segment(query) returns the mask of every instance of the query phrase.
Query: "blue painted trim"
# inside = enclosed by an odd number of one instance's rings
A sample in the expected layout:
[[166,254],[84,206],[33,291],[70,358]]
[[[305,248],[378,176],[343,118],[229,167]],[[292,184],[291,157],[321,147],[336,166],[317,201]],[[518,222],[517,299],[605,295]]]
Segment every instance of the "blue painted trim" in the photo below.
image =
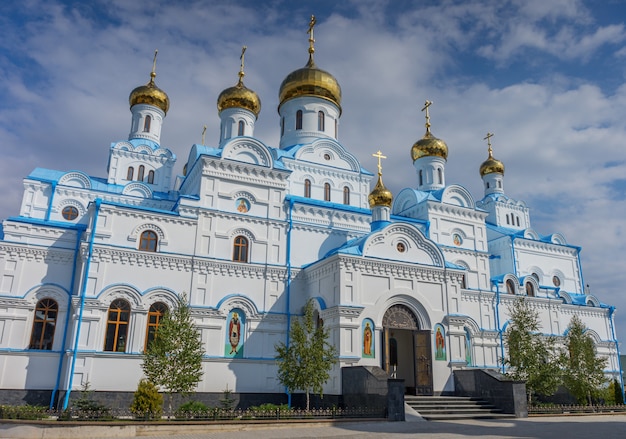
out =
[[613,314],[615,310],[615,306],[609,306],[609,319],[611,330],[611,334],[616,347],[617,353],[617,360],[619,368],[619,372],[622,394],[623,400],[626,395],[625,394],[624,383],[622,367],[620,359],[620,354],[619,343],[617,339],[616,339],[613,320]]
[[[293,216],[292,216],[295,199],[291,198],[288,200],[289,204],[289,215],[288,220],[286,260],[287,275],[286,298],[287,327],[286,330],[286,347],[288,348],[290,344],[291,312],[290,314],[290,298],[291,276],[291,244],[293,225]],[[292,394],[285,388],[288,399],[288,407],[292,408]]]
[[498,331],[500,344],[501,358],[501,369],[503,374],[505,373],[504,352],[503,334],[503,330],[500,325],[500,318],[499,314],[500,298],[499,284],[492,279],[492,283],[496,288],[496,304],[495,308],[496,326]]
[[519,278],[516,267],[515,248],[514,243],[515,237],[513,236],[511,236],[511,245],[512,265],[513,263],[512,270],[513,274],[519,279]]
[[73,380],[80,334],[84,309],[84,304],[87,287],[90,265],[93,252],[93,248],[98,217],[102,199],[96,198],[94,202],[95,206],[95,210],[91,234],[89,240],[89,245],[86,263],[84,269],[83,282],[80,295],[80,304],[79,317],[75,337],[70,370],[70,374],[68,386],[64,399],[62,409],[66,410],[68,405],[69,399],[73,384]]
[[63,333],[62,348],[60,353],[57,374],[54,388],[50,398],[49,409],[53,408],[55,400],[60,384],[62,373],[62,369],[64,357],[64,351],[66,348],[71,313],[72,299],[72,291],[74,287],[76,276],[78,256],[80,251],[81,237],[81,233],[77,231],[77,236],[72,273],[66,315],[65,323]]
[[581,249],[579,246],[577,249],[577,260],[581,283],[581,294],[585,294],[585,284],[584,279],[581,262],[580,253]]

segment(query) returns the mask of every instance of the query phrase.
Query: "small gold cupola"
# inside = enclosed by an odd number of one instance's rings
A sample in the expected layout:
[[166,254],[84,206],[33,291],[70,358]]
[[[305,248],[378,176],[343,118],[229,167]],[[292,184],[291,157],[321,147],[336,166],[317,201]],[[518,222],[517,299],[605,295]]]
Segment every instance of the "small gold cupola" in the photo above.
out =
[[481,165],[479,170],[481,177],[483,177],[488,174],[495,173],[504,174],[505,168],[503,163],[493,157],[493,151],[491,143],[490,138],[494,136],[493,134],[488,132],[486,136],[483,140],[488,140],[488,157]]
[[311,16],[311,20],[309,24],[309,59],[305,67],[301,68],[290,73],[282,82],[279,91],[279,111],[281,106],[287,101],[297,97],[308,96],[318,97],[330,101],[336,105],[341,113],[341,88],[334,76],[327,72],[318,68],[315,63],[313,55],[315,51],[314,45],[313,30],[316,23],[315,16]]
[[372,155],[378,158],[378,179],[376,184],[374,188],[371,192],[368,197],[369,204],[372,209],[376,207],[385,207],[390,208],[392,204],[393,199],[393,195],[390,190],[385,187],[382,178],[382,171],[381,160],[387,157],[383,155],[380,150],[375,154]]
[[425,122],[426,130],[424,136],[413,145],[411,151],[411,155],[413,162],[423,157],[440,157],[447,161],[448,151],[448,147],[444,141],[433,136],[430,130],[431,125],[430,123],[429,108],[433,103],[430,101],[426,100],[425,104],[421,111],[425,111],[426,123]]
[[170,105],[169,97],[164,91],[157,87],[154,81],[156,74],[156,62],[158,50],[155,50],[154,60],[149,82],[145,85],[138,86],[130,93],[129,102],[131,109],[134,105],[141,104],[150,105],[161,109],[166,114]]
[[256,92],[246,87],[243,82],[244,72],[244,55],[247,47],[243,45],[241,56],[240,55],[241,64],[239,74],[239,79],[237,84],[222,91],[217,100],[217,108],[219,113],[228,108],[241,108],[246,109],[252,112],[257,119],[261,109],[261,102],[259,97]]

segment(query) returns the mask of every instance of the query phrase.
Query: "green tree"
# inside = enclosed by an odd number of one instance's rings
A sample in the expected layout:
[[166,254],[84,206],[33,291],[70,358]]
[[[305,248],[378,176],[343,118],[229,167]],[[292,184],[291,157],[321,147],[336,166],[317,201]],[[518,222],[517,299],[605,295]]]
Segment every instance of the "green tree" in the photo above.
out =
[[518,297],[509,308],[510,322],[510,327],[506,334],[505,344],[507,349],[507,356],[503,361],[508,368],[507,375],[516,380],[526,381],[527,402],[531,404],[533,396],[538,394],[545,395],[551,395],[556,391],[561,381],[561,373],[554,338],[545,338],[540,332],[541,327],[538,312],[530,307],[529,303],[522,297]]
[[138,387],[134,395],[133,401],[130,408],[131,412],[137,416],[146,419],[156,419],[161,416],[163,401],[163,396],[158,392],[158,388],[151,382],[144,378],[140,380]]
[[277,353],[276,358],[278,362],[278,379],[287,389],[291,393],[299,389],[306,393],[306,410],[310,410],[310,393],[323,394],[323,386],[330,377],[329,372],[337,361],[335,348],[328,343],[329,334],[327,329],[322,325],[317,325],[314,316],[314,308],[313,303],[310,299],[305,305],[303,319],[293,319],[290,330],[290,345],[280,342],[275,347]]
[[179,297],[175,309],[165,314],[159,325],[155,339],[149,344],[143,359],[142,368],[148,380],[160,387],[168,394],[168,415],[172,413],[172,393],[188,394],[195,388],[202,376],[202,359],[204,352],[199,332],[194,324],[187,301],[186,295],[184,293]]
[[592,403],[592,398],[606,381],[604,370],[607,360],[596,355],[594,342],[592,338],[586,331],[587,329],[581,319],[577,316],[573,316],[568,327],[565,343],[565,349],[562,351],[561,360],[564,367],[564,383],[567,388],[578,400],[581,404],[587,402],[590,406]]

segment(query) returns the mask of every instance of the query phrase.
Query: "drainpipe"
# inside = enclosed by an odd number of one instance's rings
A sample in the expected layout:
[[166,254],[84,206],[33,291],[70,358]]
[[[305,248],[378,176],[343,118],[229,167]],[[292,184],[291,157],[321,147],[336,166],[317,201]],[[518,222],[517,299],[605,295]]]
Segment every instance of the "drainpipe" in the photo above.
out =
[[70,370],[70,374],[68,388],[64,398],[62,409],[66,410],[68,405],[69,399],[73,384],[73,380],[77,354],[83,315],[85,298],[88,280],[89,269],[93,251],[93,247],[99,212],[102,200],[100,198],[96,198],[94,202],[95,206],[95,210],[89,242],[88,253],[83,275],[82,286],[80,296],[80,306],[79,315],[75,337]]
[[74,258],[73,268],[69,290],[69,294],[62,344],[62,348],[59,359],[57,376],[54,388],[51,397],[49,405],[49,409],[53,409],[55,398],[59,388],[62,372],[62,368],[67,340],[71,311],[73,293],[76,274],[77,262],[82,234],[84,230],[81,228],[77,230],[77,237]]
[[516,267],[516,262],[514,246],[514,239],[515,239],[512,235],[511,238],[511,246],[512,260],[513,266],[512,268],[514,273],[517,278],[518,276],[518,275]]
[[51,184],[51,194],[49,204],[46,213],[45,217],[45,221],[49,221],[54,197],[56,190],[57,183],[58,182],[54,181]]
[[[291,237],[293,226],[293,220],[292,215],[294,202],[291,198],[289,201],[289,212],[287,236],[286,266],[287,270],[286,306],[287,320],[286,343],[286,347],[288,348],[290,344],[290,327],[291,323],[290,302],[291,271]],[[292,403],[292,395],[286,388],[286,392],[288,397],[288,405],[291,409]]]
[[622,398],[624,398],[624,390],[623,373],[620,360],[620,355],[619,344],[616,338],[614,328],[613,318],[613,314],[615,310],[615,306],[609,306],[609,319],[611,330],[611,334],[616,347],[617,355],[617,360],[619,368],[620,376],[620,381],[622,393]]
[[495,310],[496,324],[498,331],[500,341],[500,345],[502,369],[502,373],[505,373],[504,355],[504,351],[503,336],[502,329],[500,325],[499,309],[500,301],[500,296],[499,287],[498,283],[492,280],[492,284],[496,286],[496,303]]
[[583,275],[581,262],[580,257],[580,253],[581,247],[577,248],[577,260],[579,272],[580,273],[581,287],[582,294],[586,294],[586,288]]

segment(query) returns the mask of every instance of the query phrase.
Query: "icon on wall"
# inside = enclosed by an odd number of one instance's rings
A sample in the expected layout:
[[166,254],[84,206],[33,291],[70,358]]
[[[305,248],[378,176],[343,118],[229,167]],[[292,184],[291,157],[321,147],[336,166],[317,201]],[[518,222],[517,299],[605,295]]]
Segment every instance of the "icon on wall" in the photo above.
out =
[[441,361],[445,361],[447,358],[446,352],[445,335],[445,330],[442,324],[436,324],[434,329],[435,345],[435,360]]
[[372,320],[368,318],[363,320],[362,327],[363,353],[362,354],[363,358],[375,358],[374,339],[374,324]]
[[227,334],[225,348],[225,356],[232,358],[243,358],[243,353],[244,343],[243,336],[245,325],[245,315],[240,309],[233,309],[229,314],[226,322]]

